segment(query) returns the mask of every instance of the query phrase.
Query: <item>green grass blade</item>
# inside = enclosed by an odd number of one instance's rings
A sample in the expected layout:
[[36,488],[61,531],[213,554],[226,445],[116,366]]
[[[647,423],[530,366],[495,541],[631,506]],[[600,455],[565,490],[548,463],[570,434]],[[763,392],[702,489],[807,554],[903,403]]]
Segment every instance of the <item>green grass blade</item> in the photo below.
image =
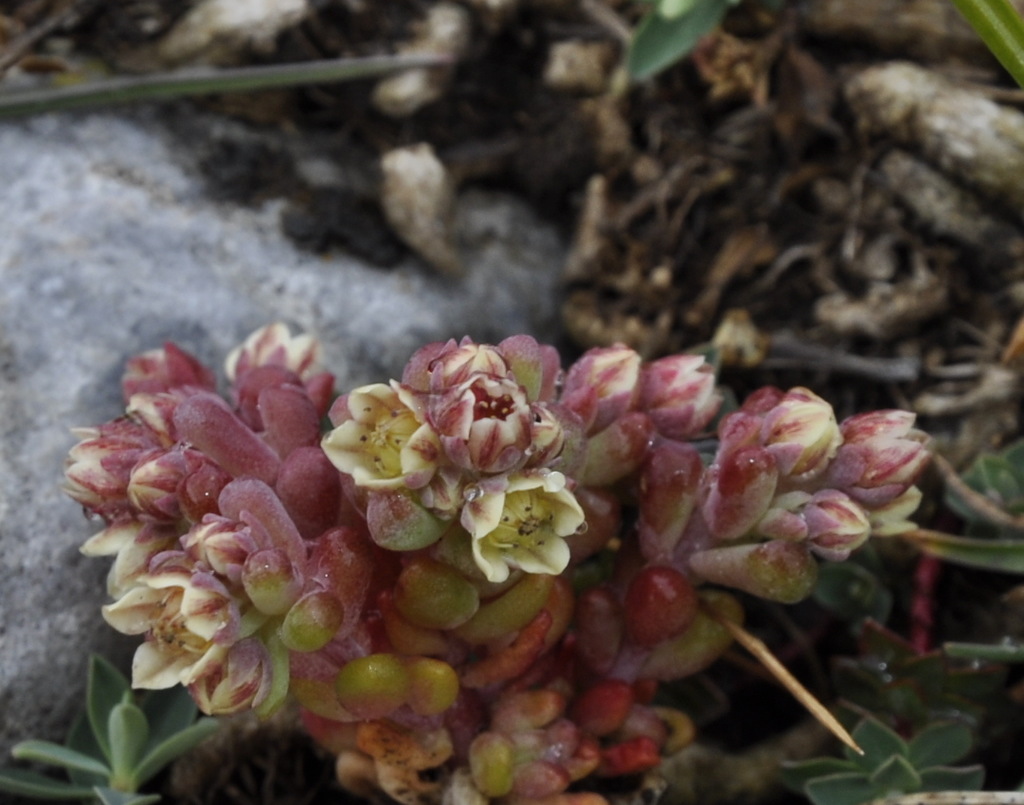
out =
[[1024,86],[1024,21],[1008,0],[952,0],[955,6],[979,35],[999,61],[1020,86]]
[[904,535],[929,554],[957,564],[994,571],[1019,574],[1024,573],[1024,540],[984,539],[976,539],[951,535],[940,532],[919,529]]
[[0,94],[0,119],[17,117],[47,112],[72,110],[148,100],[164,99],[215,93],[249,91],[370,78],[409,68],[437,66],[450,63],[452,59],[445,55],[415,55],[321,60],[291,64],[223,69],[197,69],[143,76],[122,77],[96,81],[67,87]]

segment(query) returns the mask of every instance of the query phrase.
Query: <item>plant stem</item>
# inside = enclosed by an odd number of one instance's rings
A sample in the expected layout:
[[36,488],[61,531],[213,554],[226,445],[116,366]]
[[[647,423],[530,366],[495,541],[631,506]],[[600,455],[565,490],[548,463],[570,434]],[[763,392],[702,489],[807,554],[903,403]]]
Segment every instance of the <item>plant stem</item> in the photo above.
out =
[[954,4],[1017,83],[1024,88],[1024,21],[1008,0],[953,0]]
[[321,60],[291,64],[223,69],[198,69],[143,76],[121,77],[55,89],[35,90],[0,94],[0,119],[17,117],[47,112],[86,108],[145,100],[172,98],[203,94],[260,90],[318,83],[345,81],[374,77],[404,69],[445,65],[451,63],[450,56],[438,54]]

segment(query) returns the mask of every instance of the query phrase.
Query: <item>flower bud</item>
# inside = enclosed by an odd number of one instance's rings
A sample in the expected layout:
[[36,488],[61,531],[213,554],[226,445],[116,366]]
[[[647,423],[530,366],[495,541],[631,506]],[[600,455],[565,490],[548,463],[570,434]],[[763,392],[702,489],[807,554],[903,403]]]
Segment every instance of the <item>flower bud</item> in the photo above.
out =
[[631,642],[644,647],[651,647],[663,641],[677,636],[686,630],[696,617],[698,606],[697,594],[688,580],[678,571],[673,568],[664,566],[649,566],[640,571],[632,580],[627,590],[623,606],[625,615],[626,634]]
[[832,407],[821,398],[804,388],[794,388],[787,392],[770,410],[765,413],[761,429],[761,442],[776,460],[779,471],[782,475],[809,476],[820,474],[835,455],[842,440]]
[[305,381],[317,373],[321,350],[318,341],[308,334],[292,336],[287,325],[278,322],[259,329],[249,335],[243,343],[230,352],[225,362],[225,372],[230,380],[234,381],[255,368],[270,365],[286,368]]
[[638,399],[641,359],[638,353],[622,344],[610,347],[591,349],[569,368],[566,374],[561,398],[561,402],[582,417],[588,433],[593,434],[605,429],[614,421],[633,409]]
[[232,645],[221,658],[213,662],[207,661],[199,676],[189,685],[189,691],[201,711],[209,715],[227,715],[259,706],[270,690],[272,673],[270,657],[262,643],[253,637]]
[[693,438],[706,428],[717,413],[723,398],[716,390],[714,370],[705,362],[704,356],[680,354],[660,359],[644,365],[641,370],[639,407],[649,415],[656,431],[666,438],[684,441]]
[[515,335],[502,340],[497,347],[507,363],[511,373],[527,394],[527,399],[532,402],[553,400],[555,393],[557,380],[560,373],[560,359],[557,351],[553,346],[540,344],[532,336],[522,335]]
[[193,387],[212,391],[216,385],[214,374],[194,357],[169,341],[163,348],[146,352],[130,359],[127,363],[122,379],[122,390],[125,402],[138,393],[154,394],[184,387]]
[[182,451],[171,451],[161,448],[156,448],[143,453],[131,472],[126,492],[129,502],[136,511],[158,522],[175,522],[181,515],[177,491],[186,471],[186,460]]
[[842,561],[848,558],[851,552],[864,543],[871,534],[871,525],[862,507],[842,492],[826,489],[815,494],[802,513],[808,527],[808,539],[812,552],[821,557],[833,561]]
[[918,509],[922,496],[921,490],[913,485],[902,494],[883,506],[869,510],[868,514],[872,532],[876,536],[884,537],[898,535],[917,527],[909,518]]
[[218,574],[234,583],[240,582],[242,569],[248,557],[260,548],[248,526],[225,517],[214,515],[193,526],[181,539],[182,546],[192,560],[206,564]]
[[290,650],[298,652],[314,652],[325,646],[336,635],[344,620],[345,614],[343,605],[331,594],[323,591],[315,590],[301,597],[288,611],[279,629],[279,635],[282,641]]
[[126,493],[132,469],[145,452],[159,446],[147,430],[127,419],[120,419],[97,428],[83,428],[73,432],[81,439],[69,452],[65,465],[65,492],[80,504],[108,520],[130,513],[131,507]]

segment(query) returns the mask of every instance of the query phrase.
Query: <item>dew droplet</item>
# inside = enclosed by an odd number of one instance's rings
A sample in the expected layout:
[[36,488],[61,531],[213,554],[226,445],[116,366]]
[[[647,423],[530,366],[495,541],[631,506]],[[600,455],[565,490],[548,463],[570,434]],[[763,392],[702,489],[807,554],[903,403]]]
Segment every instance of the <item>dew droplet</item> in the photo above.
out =
[[589,528],[589,524],[584,520],[576,529],[574,533],[577,534],[583,534],[587,532]]
[[463,491],[463,497],[465,501],[470,503],[480,499],[484,494],[483,489],[479,486],[474,484],[466,487]]

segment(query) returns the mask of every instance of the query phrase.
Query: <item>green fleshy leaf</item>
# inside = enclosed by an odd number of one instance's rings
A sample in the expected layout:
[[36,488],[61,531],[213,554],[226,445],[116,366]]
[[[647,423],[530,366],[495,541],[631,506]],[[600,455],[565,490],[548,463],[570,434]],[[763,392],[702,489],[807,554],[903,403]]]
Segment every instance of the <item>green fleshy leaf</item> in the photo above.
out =
[[192,725],[167,738],[148,752],[134,768],[134,777],[139,786],[143,785],[170,763],[205,740],[219,729],[218,719],[207,717],[201,719]]
[[141,709],[133,703],[123,701],[111,711],[108,723],[108,732],[110,740],[111,764],[111,784],[121,790],[135,790],[138,784],[134,774],[136,766],[148,742],[149,730],[145,715]]
[[[86,715],[82,713],[74,721],[65,741],[65,746],[71,749],[105,762],[103,751],[99,745]],[[107,783],[108,775],[100,775],[76,769],[68,769],[68,777],[75,785],[90,787]]]
[[838,774],[851,773],[857,773],[856,767],[850,762],[838,758],[826,757],[801,761],[784,763],[781,768],[781,778],[784,784],[791,789],[798,792],[803,792],[807,783],[815,779]]
[[887,619],[892,607],[893,595],[870,570],[853,562],[838,563],[825,563],[821,566],[813,596],[816,601],[845,620],[855,622],[869,617],[882,623]]
[[17,759],[35,761],[70,769],[77,769],[102,776],[105,780],[110,772],[109,768],[100,760],[64,746],[52,742],[39,740],[30,740],[18,743],[11,750],[11,755]]
[[111,757],[109,736],[107,731],[109,715],[113,708],[130,696],[130,684],[126,677],[108,661],[99,655],[91,655],[87,686],[87,714],[90,725],[104,756],[109,761]]
[[922,785],[920,790],[924,792],[947,791],[971,791],[980,790],[984,782],[985,770],[980,764],[961,768],[935,767],[927,769],[921,772]]
[[893,755],[873,772],[869,779],[871,784],[883,796],[889,796],[893,794],[900,794],[911,793],[919,790],[922,782],[920,775],[911,764],[907,758],[901,755]]
[[864,755],[858,755],[848,748],[844,749],[847,757],[866,773],[872,773],[894,755],[907,756],[907,745],[895,732],[874,718],[866,718],[857,725],[852,734],[855,741],[864,751]]
[[805,787],[805,793],[814,805],[858,805],[876,798],[876,792],[864,774],[858,773],[844,773],[831,775],[808,782]]
[[957,564],[999,572],[1024,574],[1024,540],[994,539],[975,539],[931,532],[921,532],[912,539],[920,547],[932,555]]
[[957,761],[963,757],[971,750],[973,739],[970,729],[961,723],[953,722],[937,722],[930,725],[912,738],[908,745],[908,758],[915,768],[924,769],[933,766],[939,766]]
[[1021,480],[1016,471],[1002,455],[982,455],[976,463],[972,474],[972,487],[976,483],[975,489],[985,494],[1001,505],[1005,505],[1020,498],[1024,492],[1021,485]]
[[160,801],[160,796],[153,794],[140,794],[132,792],[125,792],[110,788],[98,786],[94,788],[94,796],[104,805],[151,805]]
[[690,12],[701,0],[659,0],[657,7],[657,13],[666,19],[671,20]]
[[703,0],[689,12],[670,20],[657,13],[648,14],[636,27],[627,60],[627,68],[635,80],[643,80],[651,77],[687,55],[702,37],[713,30],[723,19],[728,6],[723,0]]
[[140,705],[149,725],[149,739],[146,749],[147,753],[167,739],[186,729],[195,722],[198,710],[187,688],[177,685],[171,688],[152,691],[143,698]]
[[942,645],[946,656],[1002,663],[1014,663],[1024,661],[1024,644],[1019,643],[983,644],[949,642]]
[[30,770],[12,768],[0,769],[0,791],[20,796],[46,800],[61,800],[61,801],[92,798],[93,792],[91,787],[80,786],[51,778]]

